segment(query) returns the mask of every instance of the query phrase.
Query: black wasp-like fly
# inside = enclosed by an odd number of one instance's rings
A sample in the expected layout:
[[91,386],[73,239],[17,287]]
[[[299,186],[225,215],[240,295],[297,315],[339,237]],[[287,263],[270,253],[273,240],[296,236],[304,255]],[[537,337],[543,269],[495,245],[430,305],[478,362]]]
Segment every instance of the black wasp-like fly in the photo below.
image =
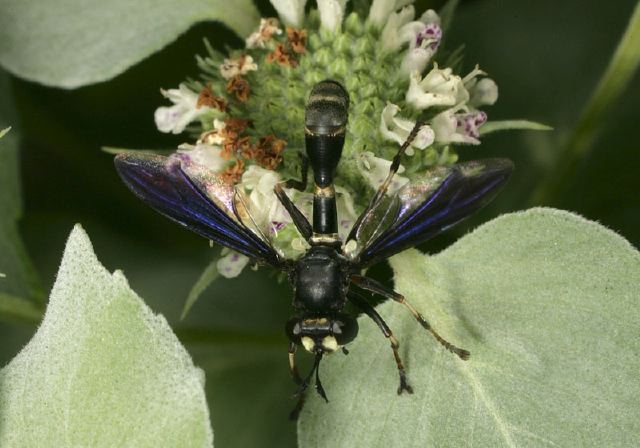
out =
[[[464,360],[469,357],[469,352],[457,347],[441,337],[429,323],[403,296],[373,279],[361,275],[363,269],[445,231],[491,201],[510,176],[514,165],[507,159],[490,159],[431,169],[414,178],[392,195],[388,193],[389,186],[400,165],[401,157],[421,126],[419,122],[394,158],[388,175],[354,225],[345,242],[338,237],[334,176],[342,152],[347,124],[349,101],[347,91],[337,82],[329,80],[318,83],[312,90],[305,109],[306,156],[303,160],[302,181],[290,180],[275,186],[275,194],[289,214],[299,233],[309,243],[309,249],[296,260],[283,258],[251,216],[251,210],[242,192],[222,180],[218,174],[207,171],[176,156],[167,157],[145,154],[120,154],[115,159],[116,168],[124,182],[136,196],[164,215],[208,239],[245,255],[258,264],[267,264],[285,272],[293,289],[294,316],[286,322],[286,333],[289,339],[289,362],[291,374],[298,385],[298,402],[290,416],[296,419],[303,406],[306,391],[315,374],[316,391],[326,400],[326,395],[318,375],[318,367],[323,356],[342,349],[357,336],[358,328],[357,319],[343,311],[348,301],[370,317],[390,342],[400,379],[398,393],[412,393],[399,352],[399,344],[389,327],[374,308],[356,289],[363,290],[386,297],[404,305],[418,322],[444,347]],[[284,188],[305,189],[308,163],[312,167],[315,184],[312,225],[287,196]],[[299,344],[314,355],[313,368],[304,380],[296,369],[295,354]]]

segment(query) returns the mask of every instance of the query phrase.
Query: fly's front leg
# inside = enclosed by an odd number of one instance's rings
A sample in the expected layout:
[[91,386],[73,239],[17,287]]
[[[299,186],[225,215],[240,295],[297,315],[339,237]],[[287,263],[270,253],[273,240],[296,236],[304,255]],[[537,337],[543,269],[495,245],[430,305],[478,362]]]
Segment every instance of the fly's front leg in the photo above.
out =
[[[289,346],[288,357],[289,355],[289,367],[291,375],[295,383],[302,388],[304,382],[298,371],[295,360],[295,357],[297,349],[297,345],[292,341]],[[299,390],[298,399],[295,408],[291,411],[289,415],[289,419],[293,421],[297,420],[304,405],[306,397],[306,387],[300,391]]]
[[290,199],[284,190],[284,188],[292,188],[303,192],[306,189],[308,173],[308,161],[307,157],[301,154],[301,180],[290,179],[284,182],[278,183],[274,188],[274,192],[277,197],[289,214],[297,229],[302,236],[307,241],[309,241],[312,235],[312,227],[308,220]]
[[396,363],[400,379],[400,384],[396,393],[400,394],[405,391],[410,394],[413,394],[413,389],[408,383],[405,369],[399,354],[399,343],[386,323],[373,307],[365,299],[354,292],[350,292],[348,296],[349,300],[357,307],[367,314],[378,326],[386,338],[390,340],[391,346]]
[[353,283],[361,288],[391,299],[406,306],[420,325],[432,334],[434,338],[444,346],[448,350],[464,360],[468,359],[470,355],[469,351],[459,348],[449,342],[439,335],[436,331],[420,313],[406,300],[404,296],[386,287],[377,281],[370,278],[358,275],[352,275],[350,279]]

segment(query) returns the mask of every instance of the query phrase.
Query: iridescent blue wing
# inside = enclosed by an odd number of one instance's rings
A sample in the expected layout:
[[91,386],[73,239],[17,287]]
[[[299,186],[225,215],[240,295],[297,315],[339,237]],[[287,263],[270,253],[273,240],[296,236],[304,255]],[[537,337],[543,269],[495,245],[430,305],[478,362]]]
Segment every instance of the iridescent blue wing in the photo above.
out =
[[139,198],[157,211],[203,237],[243,254],[259,262],[265,262],[278,267],[281,263],[280,256],[268,241],[244,222],[251,222],[245,209],[238,206],[237,195],[234,187],[225,183],[218,175],[182,160],[179,155],[167,157],[157,155],[125,153],[115,156],[115,166],[120,176],[129,189]]
[[423,242],[445,231],[469,216],[493,200],[510,176],[513,169],[513,163],[506,159],[488,159],[457,164],[451,167],[440,167],[429,171],[405,185],[395,194],[385,198],[378,204],[366,211],[356,224],[350,235],[357,243],[356,255],[351,255],[357,267],[366,267]]

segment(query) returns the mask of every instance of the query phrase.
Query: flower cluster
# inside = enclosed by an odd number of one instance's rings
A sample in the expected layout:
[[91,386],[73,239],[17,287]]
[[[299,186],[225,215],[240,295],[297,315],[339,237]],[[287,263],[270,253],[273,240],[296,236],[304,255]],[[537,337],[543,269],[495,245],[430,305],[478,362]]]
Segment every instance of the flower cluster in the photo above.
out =
[[[161,93],[174,105],[158,108],[155,115],[157,127],[162,132],[189,133],[195,144],[184,144],[177,150],[181,158],[222,176],[225,181],[246,193],[254,220],[285,256],[296,257],[307,248],[287,213],[272,192],[277,182],[300,177],[300,153],[304,153],[303,127],[304,107],[309,92],[316,83],[325,79],[334,79],[342,83],[350,94],[350,121],[336,186],[341,234],[344,238],[375,188],[379,186],[387,175],[391,159],[419,120],[423,123],[407,151],[391,189],[398,189],[428,167],[454,163],[457,158],[454,146],[480,144],[480,128],[488,119],[482,108],[496,102],[498,94],[497,84],[476,66],[466,76],[454,73],[460,53],[443,51],[440,47],[443,31],[440,17],[431,9],[417,16],[411,0],[374,0],[368,11],[346,11],[346,0],[317,0],[317,8],[305,14],[305,0],[270,0],[280,18],[264,18],[245,42],[245,48],[230,51],[226,56],[208,46],[208,56],[197,58],[202,77]],[[218,261],[218,270],[225,276],[237,276],[249,260],[239,254],[228,252]],[[311,193],[288,190],[288,194],[305,214],[310,214]]]

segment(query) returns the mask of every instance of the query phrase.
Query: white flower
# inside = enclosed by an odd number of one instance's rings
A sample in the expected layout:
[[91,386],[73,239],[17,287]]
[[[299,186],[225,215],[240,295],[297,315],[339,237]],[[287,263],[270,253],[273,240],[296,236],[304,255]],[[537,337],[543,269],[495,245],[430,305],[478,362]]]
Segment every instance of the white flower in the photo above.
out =
[[413,6],[409,5],[396,12],[391,12],[382,31],[380,39],[382,51],[388,53],[396,52],[402,47],[403,43],[408,42],[407,38],[408,34],[406,32],[403,36],[400,30],[417,22],[412,22],[415,15],[415,11]]
[[221,172],[228,162],[220,156],[221,147],[198,142],[196,145],[183,144],[179,146],[177,151],[170,156],[187,163],[182,166],[194,166],[210,172]]
[[498,100],[498,86],[491,78],[484,78],[469,85],[468,89],[470,94],[470,98],[468,102],[469,106],[476,109],[484,105],[492,105]]
[[259,68],[250,55],[243,55],[238,58],[234,59],[225,59],[223,63],[220,66],[220,72],[223,78],[228,80],[238,75],[244,75],[251,71],[255,71]]
[[458,107],[467,102],[469,98],[469,94],[464,86],[463,80],[458,76],[452,74],[451,68],[439,69],[436,63],[433,68],[422,80],[419,73],[415,72],[410,75],[410,86],[406,95],[406,101],[416,108],[421,110],[435,106],[445,106]]
[[166,133],[180,134],[187,125],[209,109],[208,107],[198,107],[197,102],[198,98],[198,94],[192,91],[184,84],[180,84],[179,89],[160,90],[162,94],[175,104],[169,107],[160,107],[156,109],[154,116],[156,125],[159,131]]
[[[358,168],[360,172],[365,178],[373,189],[378,189],[388,175],[390,167],[392,162],[388,160],[376,157],[369,151],[364,151],[358,154]],[[410,180],[397,174],[404,172],[405,169],[401,164],[389,187],[387,193],[390,194],[396,191],[407,183]]]
[[401,66],[401,70],[407,74],[414,72],[422,73],[431,59],[438,49],[442,36],[442,30],[440,26],[440,17],[432,10],[427,10],[417,22],[412,22],[405,25],[399,30],[401,40],[409,42],[409,48],[403,59]]
[[278,21],[274,18],[262,18],[259,26],[257,30],[245,39],[246,47],[250,49],[259,47],[260,48],[265,48],[266,44],[271,38],[273,34],[279,35],[283,32],[278,27]]
[[250,165],[243,174],[240,186],[250,191],[249,197],[249,211],[259,227],[264,230],[272,234],[276,234],[280,230],[287,224],[292,222],[290,217],[278,199],[274,192],[275,185],[281,181],[280,177],[275,171],[262,168],[256,165]]
[[[226,278],[233,278],[238,276],[250,260],[247,256],[234,251],[229,251],[218,260],[216,265],[219,273]],[[228,251],[225,249],[222,254]]]
[[318,8],[320,16],[320,20],[323,28],[332,31],[338,30],[344,18],[345,8],[347,0],[317,0]]
[[382,27],[390,17],[391,14],[402,7],[413,2],[413,0],[373,0],[368,17],[369,22],[378,26],[378,27]]
[[478,128],[487,121],[487,115],[482,111],[455,113],[453,109],[437,114],[432,120],[431,123],[435,133],[435,138],[438,143],[447,143],[480,144]]
[[358,215],[355,210],[353,198],[346,189],[336,185],[335,187],[336,195],[336,203],[338,219],[338,233],[342,241],[345,241],[350,231],[358,217]]
[[304,8],[307,0],[269,0],[278,13],[279,17],[285,25],[297,28],[301,28],[304,17]]
[[226,141],[226,137],[224,137],[222,132],[226,127],[225,122],[216,118],[213,123],[214,125],[214,129],[209,131],[202,134],[196,143],[204,143],[210,145],[222,145]]
[[[415,122],[396,116],[401,109],[396,105],[388,102],[381,114],[380,131],[385,138],[397,142],[400,146],[406,141],[411,131],[415,127]],[[405,153],[410,156],[414,154],[413,148],[424,149],[433,143],[435,136],[433,130],[427,125],[423,125],[420,129],[408,148],[406,149]]]

